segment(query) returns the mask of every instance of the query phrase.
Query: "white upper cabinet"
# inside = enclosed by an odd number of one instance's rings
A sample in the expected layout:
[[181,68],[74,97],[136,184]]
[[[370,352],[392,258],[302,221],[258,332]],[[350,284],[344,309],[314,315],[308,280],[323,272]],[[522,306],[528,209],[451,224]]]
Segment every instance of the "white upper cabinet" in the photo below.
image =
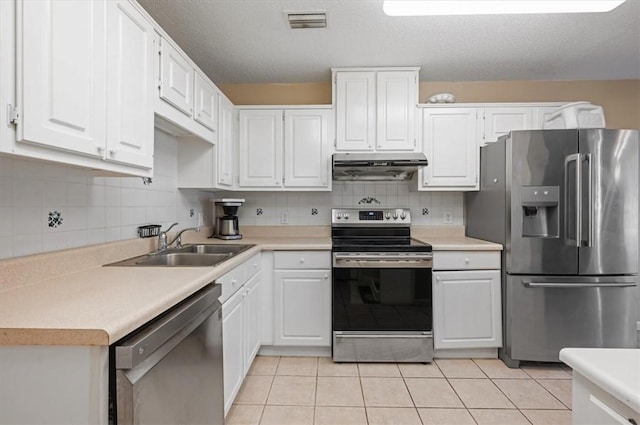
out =
[[329,167],[330,126],[333,111],[320,109],[314,110],[285,110],[284,154],[285,186],[290,187],[327,187],[329,183]]
[[106,3],[102,1],[65,2],[50,0],[19,2],[21,21],[18,25],[21,43],[19,47],[18,80],[22,95],[18,102],[22,106],[21,124],[18,129],[18,139],[54,148],[102,158],[104,153],[106,138],[106,27]]
[[185,57],[165,39],[161,39],[161,46],[160,75],[160,98],[168,102],[176,108],[189,116],[193,115],[194,77],[195,71],[193,67]]
[[129,3],[124,2],[108,2],[107,11],[107,124],[107,150],[105,158],[111,161],[133,164],[151,169],[153,165],[154,134],[153,130],[154,122],[154,87],[156,82],[154,78],[155,42],[152,25]]
[[413,71],[386,71],[377,73],[377,139],[376,146],[377,150],[413,150],[416,144],[415,135],[415,119],[417,99],[417,73]]
[[327,108],[290,108],[288,109],[243,109],[239,110],[239,143],[238,147],[239,167],[239,178],[238,187],[273,190],[331,190],[331,184],[329,176],[331,164],[331,154],[330,143],[333,133],[332,117],[334,110]]
[[477,108],[429,108],[423,110],[422,131],[423,150],[429,161],[429,165],[421,170],[422,177],[421,182],[422,188],[432,190],[471,190],[478,188],[478,143]]
[[534,108],[530,107],[488,107],[484,109],[484,133],[481,143],[482,147],[488,143],[494,143],[499,137],[508,133],[514,130],[527,130],[534,129],[533,123],[534,117]]
[[337,72],[334,79],[335,83],[334,91],[336,98],[335,104],[336,110],[336,148],[340,150],[358,151],[363,150],[373,150],[375,141],[376,123],[376,98],[375,93],[376,87],[375,72]]
[[227,97],[218,93],[219,103],[219,124],[217,154],[217,182],[219,187],[231,188],[233,185],[234,156],[233,141],[233,105]]
[[334,102],[336,110],[336,149],[343,151],[412,151],[416,149],[415,121],[418,87],[418,68],[382,68],[360,69],[348,68],[344,69],[334,69]]
[[133,4],[127,1],[57,1],[46,0],[18,2],[18,33],[16,73],[19,113],[15,143],[1,145],[2,150],[12,154],[84,167],[132,175],[151,176],[153,164],[153,126],[156,49],[154,45],[155,35],[151,24]]
[[283,110],[240,110],[239,115],[239,187],[282,187],[283,155]]
[[195,72],[195,105],[194,116],[195,120],[213,131],[217,131],[218,121],[218,96],[216,87],[212,84],[204,77],[199,72]]

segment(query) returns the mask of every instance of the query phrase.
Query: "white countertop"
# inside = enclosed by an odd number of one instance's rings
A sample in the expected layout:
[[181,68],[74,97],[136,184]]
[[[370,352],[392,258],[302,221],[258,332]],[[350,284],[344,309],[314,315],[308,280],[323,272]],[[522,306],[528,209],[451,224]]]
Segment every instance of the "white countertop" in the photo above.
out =
[[635,411],[640,413],[640,349],[579,348],[565,348],[560,351],[560,359],[579,373]]

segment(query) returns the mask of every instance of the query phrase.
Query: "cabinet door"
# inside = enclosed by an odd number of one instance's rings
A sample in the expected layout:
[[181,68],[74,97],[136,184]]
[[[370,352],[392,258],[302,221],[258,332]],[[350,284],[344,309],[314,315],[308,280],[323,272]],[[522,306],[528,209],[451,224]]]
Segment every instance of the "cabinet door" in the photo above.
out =
[[477,120],[477,110],[473,108],[430,108],[423,111],[422,133],[423,141],[423,150],[430,164],[422,170],[422,184],[424,188],[435,187],[460,187],[467,190],[477,187],[478,177],[478,165]]
[[219,105],[219,125],[217,151],[217,180],[218,186],[229,187],[233,186],[234,153],[233,146],[233,104],[223,95],[218,93]]
[[502,343],[500,270],[491,271],[466,271],[434,272],[433,299],[434,349],[443,349],[501,347]]
[[556,111],[560,105],[556,106],[552,106],[534,107],[534,119],[532,125],[532,129],[544,129],[544,124],[548,117]]
[[194,70],[187,60],[166,40],[162,38],[161,43],[160,78],[160,98],[166,101],[182,112],[190,116],[193,114]]
[[375,78],[375,72],[338,72],[335,79],[336,101],[336,150],[361,151],[374,150],[376,126],[375,124],[376,114],[375,110],[376,106],[375,91],[376,87]]
[[239,290],[222,305],[223,325],[223,360],[224,382],[224,398],[225,414],[228,412],[242,383],[244,376],[244,314],[243,310],[244,290]]
[[333,111],[316,109],[306,110],[285,110],[284,152],[285,156],[284,165],[285,187],[328,187],[329,181],[328,177],[331,158],[329,151],[330,139],[330,124]]
[[261,345],[261,326],[262,284],[261,279],[262,273],[259,272],[245,284],[244,295],[244,319],[245,329],[244,333],[245,337],[244,360],[244,373],[246,374],[250,367]]
[[107,15],[107,150],[105,158],[108,160],[148,168],[153,168],[154,128],[154,97],[156,53],[153,27],[128,1],[108,2]]
[[275,324],[274,337],[274,345],[301,346],[329,346],[331,342],[331,287],[330,270],[276,270],[274,274],[274,291],[275,295],[274,308],[274,320]]
[[283,142],[283,110],[240,110],[239,115],[239,166],[239,187],[282,187]]
[[417,102],[417,71],[385,71],[377,73],[377,150],[404,150],[413,151],[416,145],[415,134],[415,118]]
[[513,130],[523,130],[532,129],[533,115],[533,108],[527,107],[500,107],[496,108],[484,108],[484,136],[481,142],[483,146],[489,143],[495,142],[500,136],[504,135]]
[[211,130],[215,132],[218,126],[218,94],[214,85],[209,82],[209,80],[202,76],[199,72],[195,72],[195,105],[194,116],[195,120],[199,122]]
[[17,78],[21,94],[22,116],[17,138],[50,147],[103,158],[106,138],[106,27],[106,1],[65,1],[43,0],[19,2],[21,21],[19,25],[21,32]]

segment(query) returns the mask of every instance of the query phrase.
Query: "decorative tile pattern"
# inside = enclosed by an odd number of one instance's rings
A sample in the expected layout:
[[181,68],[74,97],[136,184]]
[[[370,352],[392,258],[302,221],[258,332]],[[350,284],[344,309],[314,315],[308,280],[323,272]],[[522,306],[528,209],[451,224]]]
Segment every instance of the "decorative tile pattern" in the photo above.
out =
[[427,208],[422,208],[421,212],[423,216],[429,215],[429,209]]
[[55,210],[54,211],[50,211],[48,214],[48,227],[52,228],[56,228],[60,226],[63,222],[63,218],[61,213]]
[[366,204],[376,204],[380,205],[381,203],[377,198],[373,197],[363,197],[358,203],[359,205]]
[[318,209],[316,208],[311,208],[311,215],[314,216],[318,215]]
[[264,212],[262,208],[257,208],[256,211],[256,215],[258,216],[263,215]]

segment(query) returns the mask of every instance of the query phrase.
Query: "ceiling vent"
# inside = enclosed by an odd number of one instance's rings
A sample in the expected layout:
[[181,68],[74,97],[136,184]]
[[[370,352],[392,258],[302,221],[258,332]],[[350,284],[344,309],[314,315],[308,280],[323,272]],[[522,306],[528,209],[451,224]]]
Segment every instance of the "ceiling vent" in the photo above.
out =
[[293,29],[318,28],[327,28],[326,12],[285,12],[290,26]]

